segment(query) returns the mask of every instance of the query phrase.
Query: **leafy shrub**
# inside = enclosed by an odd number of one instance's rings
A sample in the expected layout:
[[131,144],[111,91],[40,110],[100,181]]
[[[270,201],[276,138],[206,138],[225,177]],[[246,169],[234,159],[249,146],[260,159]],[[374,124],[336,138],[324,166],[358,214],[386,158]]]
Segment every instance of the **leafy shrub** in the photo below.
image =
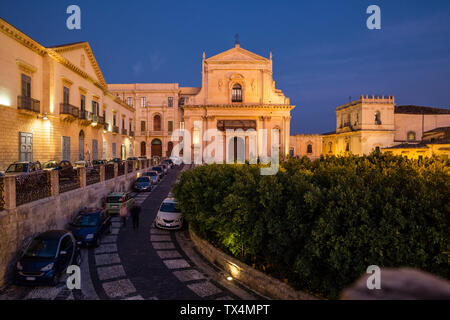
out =
[[290,160],[282,164],[276,176],[261,176],[257,165],[205,165],[183,173],[179,182],[174,187],[174,192],[186,219],[197,234],[237,258],[282,280],[286,279],[294,288],[330,298],[336,298],[341,290],[349,285],[364,273],[368,266],[392,267],[411,266],[450,279],[450,184],[448,163],[435,158],[417,161],[385,154],[374,154],[364,157],[332,157],[311,162],[307,158]]

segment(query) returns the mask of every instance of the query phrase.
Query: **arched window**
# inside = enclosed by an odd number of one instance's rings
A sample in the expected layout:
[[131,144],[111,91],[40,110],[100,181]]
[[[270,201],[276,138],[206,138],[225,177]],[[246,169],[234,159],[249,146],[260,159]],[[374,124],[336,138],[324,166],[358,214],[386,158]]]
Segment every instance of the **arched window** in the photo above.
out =
[[381,115],[379,111],[376,111],[375,114],[375,124],[377,125],[381,125]]
[[155,115],[153,119],[153,130],[156,131],[161,131],[161,117],[159,115]]
[[242,102],[242,88],[240,84],[236,84],[233,86],[232,93],[232,102]]
[[329,142],[329,153],[332,153],[332,142]]
[[307,147],[307,153],[309,154],[313,153],[313,149],[312,144],[308,144]]
[[412,131],[408,132],[407,136],[407,140],[410,141],[416,141],[416,133]]

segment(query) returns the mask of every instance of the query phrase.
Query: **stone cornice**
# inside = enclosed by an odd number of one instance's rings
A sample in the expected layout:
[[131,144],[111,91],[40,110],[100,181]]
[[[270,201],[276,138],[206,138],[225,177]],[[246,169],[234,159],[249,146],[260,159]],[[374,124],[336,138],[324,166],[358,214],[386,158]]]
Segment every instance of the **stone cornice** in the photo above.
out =
[[184,109],[194,109],[211,108],[240,109],[274,109],[291,110],[295,108],[295,106],[289,105],[283,105],[261,104],[256,104],[252,105],[248,104],[224,104],[222,105],[188,105],[180,106]]
[[46,48],[35,41],[25,34],[8,23],[4,20],[0,18],[0,30],[8,36],[13,39],[40,55],[43,56],[46,54]]

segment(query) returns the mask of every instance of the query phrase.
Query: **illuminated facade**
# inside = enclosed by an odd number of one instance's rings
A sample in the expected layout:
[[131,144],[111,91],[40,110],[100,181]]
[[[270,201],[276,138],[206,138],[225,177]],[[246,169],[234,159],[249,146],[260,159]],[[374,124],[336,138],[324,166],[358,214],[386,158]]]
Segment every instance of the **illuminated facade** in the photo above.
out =
[[[249,136],[245,133],[250,129],[266,129],[268,133],[267,150],[263,150],[269,157],[272,153],[270,135],[272,129],[279,129],[279,149],[281,157],[289,155],[290,137],[290,111],[294,108],[280,90],[276,89],[272,74],[272,54],[268,59],[243,49],[236,43],[234,48],[209,58],[203,54],[202,69],[202,86],[197,88],[183,88],[176,84],[111,84],[108,88],[125,102],[136,105],[136,122],[138,129],[136,139],[140,155],[153,156],[168,156],[174,146],[170,133],[177,129],[186,129],[191,138],[190,145],[185,145],[191,155],[192,160],[196,157],[205,162],[203,151],[217,139],[221,139],[220,146],[224,149],[210,152],[213,157],[220,152],[219,160],[234,160],[225,158],[229,152],[238,157],[238,148],[243,151],[239,158],[247,160],[252,159],[252,152],[259,153],[263,147],[261,142],[257,140],[257,150],[252,150]],[[203,141],[205,132],[211,129],[217,129],[222,133],[206,138],[210,141]],[[243,131],[241,135],[234,137],[225,137],[226,130],[239,130]]]
[[6,169],[9,164],[15,161],[45,161],[66,159],[71,161],[100,159],[117,157],[126,158],[134,153],[134,110],[108,91],[104,78],[88,43],[84,42],[48,48],[41,45],[0,18],[0,59],[1,63],[0,76],[0,113],[3,119],[0,138],[0,170]]
[[[350,154],[361,155],[367,155],[375,150],[395,152],[395,146],[399,146],[398,150],[402,149],[401,154],[411,157],[418,157],[411,152],[411,148],[420,144],[426,136],[426,132],[438,128],[450,126],[450,109],[414,106],[396,106],[394,96],[382,97],[368,96],[366,95],[357,100],[336,108],[336,131],[322,135],[322,155],[346,155]],[[445,149],[438,151],[434,148],[428,148],[427,155],[438,154],[444,154]]]

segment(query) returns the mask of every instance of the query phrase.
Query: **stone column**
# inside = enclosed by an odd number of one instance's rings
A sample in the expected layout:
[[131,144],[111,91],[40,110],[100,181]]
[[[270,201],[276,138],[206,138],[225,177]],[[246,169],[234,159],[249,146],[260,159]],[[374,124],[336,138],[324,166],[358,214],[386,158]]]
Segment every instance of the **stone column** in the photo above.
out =
[[79,178],[80,188],[85,188],[86,186],[86,168],[82,167],[77,169],[78,176]]
[[50,196],[57,196],[59,193],[59,171],[55,170],[53,170],[49,172],[50,178]]
[[0,178],[1,179],[3,179],[4,185],[4,193],[5,209],[11,210],[12,209],[16,208],[16,180],[14,176],[5,176],[7,177]]
[[106,181],[105,180],[105,165],[101,165],[99,166],[99,170],[100,182]]
[[114,178],[117,178],[118,176],[118,163],[115,162],[114,165]]

